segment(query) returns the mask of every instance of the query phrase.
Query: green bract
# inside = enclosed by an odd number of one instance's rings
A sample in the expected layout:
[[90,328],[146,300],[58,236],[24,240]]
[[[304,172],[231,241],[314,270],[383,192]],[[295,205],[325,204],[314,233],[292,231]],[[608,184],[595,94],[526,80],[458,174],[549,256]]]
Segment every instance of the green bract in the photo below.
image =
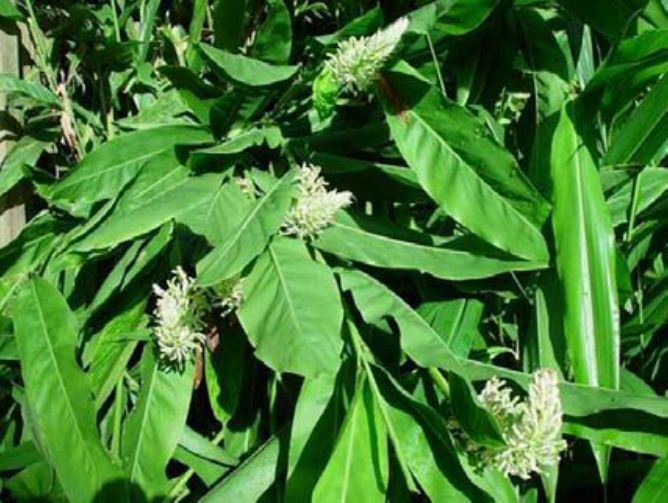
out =
[[668,495],[667,305],[668,156],[668,11],[665,0],[133,0],[0,0],[0,99],[3,105],[0,193],[4,213],[0,227],[0,501],[144,502],[155,501],[373,503],[434,502],[507,503],[579,501],[658,503]]

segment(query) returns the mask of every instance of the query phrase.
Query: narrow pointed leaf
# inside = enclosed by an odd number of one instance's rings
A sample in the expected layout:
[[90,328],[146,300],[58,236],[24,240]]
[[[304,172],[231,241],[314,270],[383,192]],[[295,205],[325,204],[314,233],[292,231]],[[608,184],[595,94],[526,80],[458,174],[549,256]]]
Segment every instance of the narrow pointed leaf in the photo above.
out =
[[26,283],[20,291],[14,315],[15,334],[21,359],[21,369],[27,397],[39,441],[65,492],[72,502],[88,503],[101,493],[105,484],[121,477],[121,471],[113,465],[102,445],[96,426],[92,397],[87,378],[75,361],[75,349],[77,338],[76,324],[73,316],[61,294],[45,280],[33,279]]

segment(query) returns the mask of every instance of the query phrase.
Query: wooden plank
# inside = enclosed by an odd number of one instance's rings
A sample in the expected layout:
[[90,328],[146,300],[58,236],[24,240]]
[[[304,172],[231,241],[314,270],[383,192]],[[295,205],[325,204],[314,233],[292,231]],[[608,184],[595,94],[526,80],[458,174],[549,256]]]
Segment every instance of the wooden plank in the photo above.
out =
[[[26,210],[24,194],[19,187],[0,198],[0,246],[4,246],[12,240],[26,224]],[[0,72],[20,75],[20,57],[19,52],[20,36],[0,31]],[[2,160],[11,146],[11,141],[5,139],[3,135],[0,145],[0,160]],[[0,95],[0,110],[6,110],[7,99],[5,95]]]

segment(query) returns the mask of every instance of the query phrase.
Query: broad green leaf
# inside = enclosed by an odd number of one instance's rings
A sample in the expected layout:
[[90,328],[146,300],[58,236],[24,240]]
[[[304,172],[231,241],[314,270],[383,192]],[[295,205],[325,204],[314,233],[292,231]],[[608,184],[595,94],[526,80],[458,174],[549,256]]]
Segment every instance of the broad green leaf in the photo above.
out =
[[205,357],[205,379],[210,402],[215,417],[224,425],[231,419],[238,408],[239,402],[242,397],[242,388],[244,372],[249,369],[249,361],[252,357],[249,353],[246,338],[242,331],[236,328],[225,330],[221,337],[218,346],[212,351],[207,351]]
[[72,172],[49,189],[46,195],[51,201],[78,216],[86,216],[90,211],[90,206],[95,202],[117,196],[121,189],[139,173],[143,165],[153,157],[166,151],[172,152],[177,145],[204,143],[211,139],[207,130],[191,126],[163,126],[128,133],[117,137],[105,143],[86,156]]
[[455,373],[450,373],[448,377],[448,381],[450,388],[453,412],[462,428],[476,443],[493,447],[499,447],[505,445],[499,426],[494,418],[478,401],[470,383]]
[[212,66],[213,70],[223,78],[235,83],[251,87],[264,87],[283,82],[293,77],[298,70],[300,66],[280,65],[274,65],[239,54],[235,54],[215,48],[206,44],[200,44],[201,53]]
[[570,106],[563,109],[553,141],[551,171],[554,189],[554,206],[553,223],[557,255],[557,266],[565,300],[564,315],[564,326],[566,343],[574,377],[577,382],[612,388],[619,388],[619,317],[615,271],[615,249],[610,216],[604,200],[599,177],[594,161],[577,129],[576,109]]
[[[553,140],[551,166],[554,211],[553,216],[557,267],[564,300],[563,324],[567,351],[575,382],[617,389],[619,385],[620,353],[620,333],[616,278],[616,261],[614,239],[610,215],[604,199],[599,176],[593,158],[578,130],[577,108],[569,104],[563,108]],[[597,444],[592,444],[602,480],[606,479],[609,460],[609,450]]]
[[[459,358],[450,350],[439,335],[431,328],[427,322],[402,299],[384,285],[373,278],[359,271],[347,271],[341,270],[336,272],[340,278],[343,290],[351,292],[356,306],[367,323],[375,324],[389,317],[395,320],[401,333],[401,348],[419,365],[426,368],[435,367],[454,372],[471,381],[487,380],[495,376],[512,381],[526,390],[530,380],[530,374],[515,371],[481,362]],[[600,388],[562,381],[560,387],[564,413],[570,416],[581,417],[592,415],[607,410],[625,410],[627,414],[649,414],[663,418],[668,418],[668,400],[652,395],[646,395],[604,388]]]
[[479,325],[481,321],[485,303],[473,298],[467,299],[462,298],[453,300],[428,302],[420,305],[417,311],[447,343],[453,353],[461,357],[467,357],[475,340],[481,337]]
[[295,191],[294,180],[294,172],[291,171],[269,189],[248,211],[236,227],[227,234],[215,248],[198,263],[198,282],[204,286],[214,285],[237,274],[264,250],[272,236],[278,231],[288,209]]
[[0,93],[14,93],[28,97],[33,99],[40,103],[60,108],[60,99],[48,89],[40,84],[31,82],[20,78],[11,74],[5,73],[0,73]]
[[33,442],[27,441],[7,450],[0,452],[0,472],[22,469],[42,460],[42,457],[36,448]]
[[668,30],[652,30],[633,37],[625,38],[620,42],[597,70],[594,76],[585,89],[585,95],[603,89],[602,103],[604,112],[611,114],[615,113],[621,109],[637,94],[643,90],[646,85],[668,70],[668,62],[664,56],[668,48]]
[[215,246],[221,245],[235,229],[253,205],[251,198],[241,190],[237,183],[223,183],[204,207],[198,207],[177,216],[176,220],[188,226],[192,231],[205,237],[209,243]]
[[606,165],[648,164],[654,160],[659,161],[666,155],[666,137],[665,132],[668,127],[668,78],[664,77],[655,85],[614,136],[611,144],[602,161]]
[[437,30],[442,31],[450,35],[460,35],[472,31],[481,25],[494,11],[501,2],[498,0],[477,0],[473,1],[465,0],[459,0],[454,2],[443,2],[443,4],[449,6],[445,12],[440,15],[435,27]]
[[443,99],[440,93],[403,62],[386,74],[387,79],[381,87],[386,115],[393,139],[410,167],[415,171],[422,187],[447,213],[474,233],[499,248],[519,257],[543,263],[548,260],[547,246],[539,229],[548,213],[547,204],[530,184],[511,155],[487,136],[484,126],[462,108]]
[[373,372],[384,400],[390,408],[389,412],[392,422],[396,427],[397,437],[412,473],[422,488],[432,501],[444,500],[458,502],[492,502],[491,498],[481,490],[474,486],[463,469],[441,413],[416,400],[394,380],[385,369],[374,365]]
[[290,501],[301,502],[311,501],[313,489],[329,458],[336,442],[336,434],[341,420],[336,413],[338,408],[337,385],[335,378],[329,375],[323,375],[318,378],[305,380],[300,391],[292,421],[285,498]]
[[90,363],[89,376],[92,390],[95,400],[96,409],[99,409],[110,394],[116,384],[122,377],[137,345],[136,334],[140,326],[146,305],[146,301],[140,300],[125,306],[120,306],[119,314],[111,319],[91,340],[86,346],[86,350],[90,352]]
[[243,41],[242,39],[247,9],[247,0],[215,0],[213,3],[213,27],[216,46],[232,52],[237,52]]
[[202,497],[200,501],[204,503],[208,502],[233,501],[241,503],[249,503],[258,501],[259,497],[271,486],[276,476],[276,466],[278,462],[280,442],[278,437],[273,437],[247,458],[225,478]]
[[321,167],[328,180],[332,180],[335,187],[352,191],[358,200],[404,202],[429,202],[429,197],[421,188],[414,171],[406,167],[340,156],[327,153],[315,153],[312,157],[314,164]]
[[[74,246],[76,251],[87,251],[107,248],[144,234],[185,213],[208,203],[216,192],[220,184],[220,175],[214,174],[208,174],[197,177],[177,178],[161,184],[161,191],[153,191],[134,204],[123,207],[119,201],[119,209],[111,214],[109,218],[105,219],[95,230]],[[179,200],[179,204],[173,203]]]
[[5,18],[17,21],[23,19],[23,16],[19,10],[14,5],[11,0],[0,0],[0,16]]
[[192,153],[191,158],[191,163],[201,164],[206,162],[213,156],[229,156],[242,153],[248,148],[265,144],[271,148],[276,148],[282,144],[283,139],[280,128],[273,126],[268,128],[253,129],[239,134],[230,138],[218,145],[198,150]]
[[378,406],[367,382],[361,382],[357,389],[330,460],[314,489],[313,500],[324,503],[350,501],[381,502],[386,501],[388,471],[386,430]]
[[313,260],[303,242],[293,238],[280,237],[275,239],[258,259],[243,285],[246,299],[238,311],[239,320],[256,350],[257,357],[277,372],[291,372],[310,377],[335,373],[340,363],[339,356],[342,346],[340,331],[343,315],[339,293],[332,273],[326,265]]
[[283,0],[267,0],[267,12],[265,21],[260,26],[257,31],[251,53],[253,57],[275,64],[283,64],[289,62],[292,46],[292,25],[290,13]]
[[55,470],[59,480],[70,501],[86,503],[94,500],[106,484],[121,477],[121,471],[112,464],[101,443],[96,427],[94,409],[87,378],[75,361],[75,352],[77,333],[74,317],[61,294],[44,279],[32,279],[22,287],[16,304],[14,316],[15,333],[21,358],[21,371],[38,438],[48,460]]
[[[647,209],[655,202],[659,201],[662,196],[668,189],[668,169],[647,167],[640,172],[635,179],[630,180],[625,183],[608,198],[607,203],[611,216],[613,227],[625,223],[626,223],[632,212],[637,215]],[[634,203],[634,192],[637,193],[637,199]]]
[[656,421],[655,417],[637,415],[627,419],[624,412],[618,411],[607,411],[603,413],[583,418],[569,418],[562,429],[565,434],[592,441],[597,444],[624,449],[626,451],[662,457],[668,456],[668,429],[663,422]]
[[46,258],[54,249],[60,240],[61,236],[69,227],[67,223],[55,219],[51,214],[41,213],[31,220],[14,240],[0,250],[0,273],[6,278],[16,277],[34,270],[41,265]]
[[181,370],[166,368],[160,361],[153,346],[148,344],[144,349],[141,364],[142,385],[135,407],[125,423],[122,441],[122,454],[125,468],[129,481],[138,484],[149,498],[164,495],[167,488],[165,469],[178,443],[184,428],[191,399],[194,365],[188,362]]
[[618,38],[624,35],[633,19],[642,12],[647,3],[647,0],[620,0],[613,2],[609,2],[606,0],[590,0],[583,2],[576,0],[558,0],[560,6],[580,20],[592,26],[606,35],[612,38]]
[[653,467],[644,479],[634,495],[633,499],[633,503],[658,503],[668,498],[668,457],[664,457],[656,462]]
[[48,142],[35,138],[29,136],[25,136],[16,143],[7,154],[3,160],[0,172],[0,196],[5,194],[15,186],[25,175],[24,166],[27,165],[31,166],[35,164],[48,144]]
[[455,370],[459,368],[460,364],[458,359],[443,340],[419,314],[415,311],[401,298],[375,279],[361,271],[343,270],[337,273],[340,279],[343,290],[351,292],[356,305],[360,311],[364,320],[369,323],[381,320],[387,316],[394,318],[401,332],[401,346],[404,352],[419,365],[426,368],[433,367],[439,367],[449,370]]
[[541,264],[518,260],[511,256],[507,256],[483,242],[467,237],[454,240],[442,246],[433,246],[430,237],[419,233],[405,233],[415,241],[391,237],[392,228],[378,219],[373,219],[362,215],[339,212],[334,223],[322,232],[314,244],[319,249],[349,259],[378,267],[394,269],[411,269],[430,274],[440,279],[459,280],[474,279],[488,277],[514,270],[530,270],[542,267]]

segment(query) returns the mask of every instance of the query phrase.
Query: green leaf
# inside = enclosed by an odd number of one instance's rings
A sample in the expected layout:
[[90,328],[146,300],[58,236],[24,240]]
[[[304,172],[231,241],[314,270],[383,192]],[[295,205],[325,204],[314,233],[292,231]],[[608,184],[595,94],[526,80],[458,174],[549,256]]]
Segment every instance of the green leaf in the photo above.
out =
[[429,406],[414,399],[383,367],[373,366],[373,372],[384,400],[388,406],[391,419],[396,428],[397,437],[404,455],[409,465],[411,472],[427,495],[434,501],[444,500],[458,502],[492,502],[491,498],[478,488],[474,486],[461,465],[469,461],[460,462],[446,426],[443,415]]
[[610,216],[604,200],[599,177],[593,158],[578,132],[574,106],[569,106],[563,109],[553,141],[551,171],[554,189],[554,206],[553,223],[557,253],[557,266],[565,300],[564,325],[566,342],[574,377],[577,382],[612,388],[619,388],[619,317],[615,270],[615,247]]
[[260,146],[266,143],[269,148],[276,148],[284,142],[281,131],[278,127],[272,126],[267,128],[252,129],[229,138],[221,144],[192,152],[191,158],[193,163],[203,163],[211,160],[211,156],[228,156],[241,153],[251,147]]
[[201,285],[206,286],[214,285],[237,274],[265,249],[270,239],[278,230],[288,209],[295,191],[294,180],[294,172],[291,171],[269,189],[248,211],[236,227],[227,234],[215,248],[198,263],[198,280]]
[[31,82],[17,77],[11,74],[5,73],[0,73],[0,93],[14,93],[28,97],[33,99],[40,103],[60,108],[60,99],[48,89],[40,84]]
[[226,80],[249,87],[265,87],[283,82],[293,77],[298,70],[300,66],[282,65],[273,65],[256,59],[214,48],[206,44],[200,44],[201,53],[211,66],[213,70]]
[[301,388],[296,404],[291,427],[290,447],[288,457],[288,469],[285,496],[287,501],[302,502],[311,501],[313,489],[332,453],[336,440],[336,436],[340,422],[336,379],[329,375],[323,375],[316,379],[306,379]]
[[0,172],[0,196],[5,194],[15,186],[25,176],[24,165],[33,166],[37,161],[49,143],[29,136],[24,136],[12,147],[3,160]]
[[439,92],[421,78],[406,63],[399,63],[387,75],[386,85],[381,86],[386,116],[393,138],[403,157],[415,172],[422,187],[449,215],[477,235],[501,249],[522,258],[542,263],[548,260],[547,247],[539,228],[548,213],[548,206],[527,180],[510,154],[489,138],[483,125],[461,107],[445,101]]
[[24,227],[16,238],[0,250],[0,273],[6,278],[16,277],[34,270],[40,266],[46,258],[53,250],[60,240],[60,235],[70,226],[62,221],[56,219],[51,215],[43,212],[35,217]]
[[385,427],[378,406],[367,382],[361,382],[358,386],[330,460],[314,489],[313,500],[324,503],[348,501],[385,502],[388,479],[387,444]]
[[117,137],[105,143],[86,156],[70,174],[58,182],[46,192],[46,196],[53,202],[78,216],[87,216],[93,203],[117,196],[121,189],[137,175],[147,161],[161,153],[173,151],[177,145],[183,145],[203,143],[211,139],[207,130],[191,126],[163,126],[128,133]]
[[469,437],[479,444],[494,447],[499,447],[505,445],[499,426],[494,418],[477,400],[475,392],[469,383],[461,377],[454,373],[450,373],[448,377],[448,381],[450,388],[453,412],[458,422]]
[[441,337],[430,327],[428,323],[401,298],[375,279],[360,271],[343,270],[337,272],[341,282],[342,290],[352,292],[355,303],[367,323],[372,323],[381,320],[387,316],[394,318],[402,334],[401,341],[402,350],[419,365],[426,368],[433,367],[439,367],[449,370],[457,370],[460,365],[459,361]]
[[13,20],[18,21],[23,19],[23,15],[21,13],[14,5],[11,0],[0,0],[0,17],[2,17]]
[[32,417],[40,443],[62,486],[70,501],[86,503],[94,500],[106,484],[121,477],[121,472],[111,462],[101,443],[96,427],[94,409],[87,378],[75,361],[75,352],[77,333],[74,317],[61,294],[44,279],[32,279],[25,284],[20,291],[14,314],[15,333],[21,358],[21,370]]
[[[183,214],[206,205],[218,189],[221,179],[220,175],[214,174],[208,174],[197,177],[180,178],[175,170],[169,180],[166,177],[160,187],[160,191],[155,190],[141,198],[133,198],[132,204],[125,204],[125,198],[118,202],[117,209],[92,232],[74,246],[74,250],[80,252],[107,248],[144,234]],[[173,202],[179,201],[178,205]]]
[[[627,181],[608,198],[607,203],[611,216],[613,227],[627,222],[629,216],[633,213],[637,215],[646,210],[654,203],[659,201],[664,192],[668,189],[668,169],[664,168],[659,168],[647,167],[640,172],[635,179]],[[635,191],[637,194],[637,201],[633,201]]]
[[138,484],[149,498],[164,495],[167,488],[165,469],[179,441],[185,424],[191,398],[194,368],[194,364],[186,364],[184,370],[167,369],[160,362],[152,345],[147,345],[144,350],[141,363],[142,387],[135,407],[125,423],[122,441],[122,454],[126,471],[129,481]]
[[255,346],[257,357],[277,372],[291,372],[310,377],[335,373],[340,363],[339,356],[342,346],[340,334],[343,312],[337,287],[331,272],[326,265],[312,260],[304,243],[295,239],[280,237],[274,240],[255,264],[248,277],[244,279],[245,300],[238,312],[239,319],[251,342]]
[[665,156],[666,137],[665,132],[668,127],[668,78],[664,77],[655,85],[614,136],[611,144],[602,161],[606,165],[648,164],[654,160],[659,161]]
[[92,390],[95,400],[96,410],[100,408],[111,393],[114,387],[122,377],[138,342],[135,337],[144,313],[146,303],[143,299],[126,306],[120,306],[119,312],[97,333],[92,337],[85,349],[90,352],[90,363],[89,376]]
[[283,64],[289,62],[292,46],[292,24],[290,13],[283,0],[267,0],[267,12],[265,21],[260,26],[257,31],[251,53],[253,57],[272,63],[279,64]]
[[223,501],[256,502],[263,493],[271,486],[276,476],[276,467],[279,457],[279,449],[280,445],[278,437],[273,437],[245,460],[231,473],[202,497],[200,501],[204,503],[210,503]]
[[213,27],[216,46],[220,47],[232,52],[237,52],[242,42],[242,37],[245,24],[245,16],[247,11],[246,0],[215,0],[213,4]]
[[485,243],[468,237],[453,240],[442,246],[433,246],[430,237],[423,234],[405,232],[407,238],[415,241],[396,239],[390,235],[399,233],[378,219],[373,219],[362,215],[339,212],[334,223],[322,232],[314,244],[319,249],[349,259],[378,267],[393,269],[411,269],[430,274],[440,279],[461,280],[484,278],[515,270],[530,270],[542,267],[541,264],[519,260],[499,252]]
[[634,495],[633,499],[633,503],[657,503],[663,501],[668,495],[668,457],[664,457],[656,462],[653,467],[644,479]]
[[200,206],[177,216],[176,220],[188,226],[192,231],[205,237],[209,243],[215,246],[222,245],[235,229],[253,205],[252,200],[241,189],[237,183],[223,183],[218,189],[204,208]]
[[558,2],[565,10],[585,23],[589,24],[606,35],[613,38],[619,38],[626,32],[629,25],[634,18],[641,13],[647,3],[647,0],[620,0],[613,2],[609,2],[606,0],[590,0],[583,2],[576,0],[558,0]]

